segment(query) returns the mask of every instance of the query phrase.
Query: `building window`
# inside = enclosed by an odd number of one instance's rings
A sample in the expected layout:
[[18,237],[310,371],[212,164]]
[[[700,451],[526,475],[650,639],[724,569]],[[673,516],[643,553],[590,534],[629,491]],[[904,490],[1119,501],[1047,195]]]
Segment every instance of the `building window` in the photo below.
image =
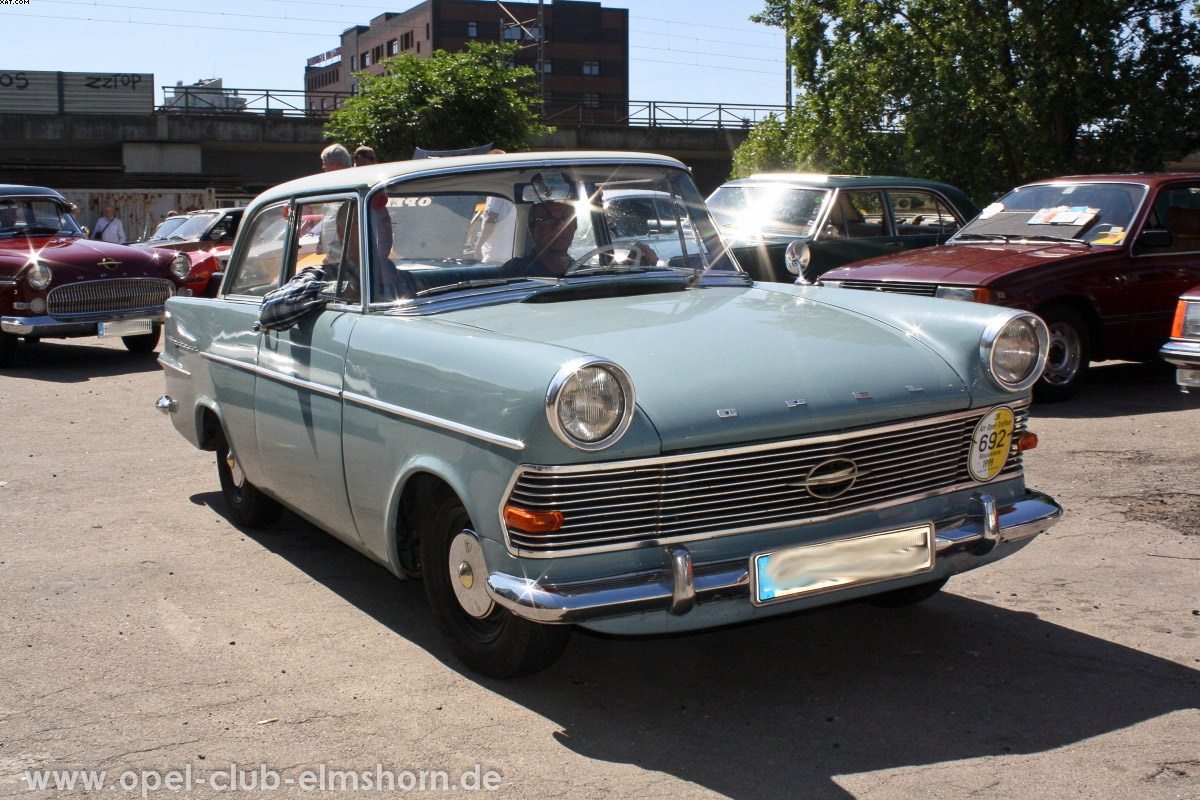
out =
[[360,57],[360,65],[362,69],[368,68],[371,64],[370,52],[363,52]]
[[378,64],[384,56],[384,45],[376,45],[372,50],[372,62]]
[[478,38],[478,23],[473,21],[467,22],[467,38]]
[[401,39],[401,50],[407,50],[413,48],[414,38],[414,34],[411,30],[402,34]]
[[552,92],[547,91],[544,94],[542,99],[544,108],[553,105],[553,99]]
[[520,26],[516,24],[505,25],[503,32],[503,39],[507,41],[536,41],[538,37],[538,27],[529,27],[528,32]]
[[352,54],[351,59],[351,70],[355,71],[358,69],[357,56]]
[[596,61],[583,61],[582,74],[586,76],[600,76],[600,62]]
[[[545,74],[552,74],[552,59],[544,59],[540,66],[540,71]],[[535,65],[535,72],[537,69],[537,65]]]
[[393,39],[388,41],[387,46],[387,53],[389,57],[397,55],[399,51],[398,40]]
[[591,108],[596,109],[600,107],[600,95],[597,93],[584,93],[582,97],[582,106],[586,108]]

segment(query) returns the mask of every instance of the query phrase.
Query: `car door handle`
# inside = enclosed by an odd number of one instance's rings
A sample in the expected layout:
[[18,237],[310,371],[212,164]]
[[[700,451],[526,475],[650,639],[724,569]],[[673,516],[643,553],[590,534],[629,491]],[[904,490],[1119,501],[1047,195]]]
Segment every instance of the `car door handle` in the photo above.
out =
[[259,333],[264,330],[261,321],[257,320],[251,326],[252,332]]

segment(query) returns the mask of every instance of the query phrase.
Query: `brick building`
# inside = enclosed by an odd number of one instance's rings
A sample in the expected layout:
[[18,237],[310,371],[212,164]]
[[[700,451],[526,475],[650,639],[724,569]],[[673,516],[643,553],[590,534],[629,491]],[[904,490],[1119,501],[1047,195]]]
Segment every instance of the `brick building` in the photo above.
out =
[[[538,2],[496,2],[492,0],[427,0],[403,12],[381,14],[369,23],[344,30],[340,48],[310,60],[305,72],[306,103],[311,111],[331,110],[337,101],[332,93],[354,93],[357,88],[356,72],[383,73],[382,60],[405,52],[426,58],[436,50],[462,51],[469,41],[515,41],[527,46],[516,55],[516,62],[537,71]],[[628,10],[602,7],[600,3],[577,0],[548,0],[543,7],[545,76],[544,113],[548,120],[622,122],[628,114]]]

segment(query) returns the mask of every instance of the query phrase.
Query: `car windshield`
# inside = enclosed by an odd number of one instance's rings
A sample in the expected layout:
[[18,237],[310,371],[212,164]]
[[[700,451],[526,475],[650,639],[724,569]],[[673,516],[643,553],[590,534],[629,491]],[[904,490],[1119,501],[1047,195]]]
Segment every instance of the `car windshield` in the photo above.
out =
[[751,239],[776,237],[787,240],[811,237],[815,232],[815,226],[832,192],[825,189],[803,188],[779,184],[752,185],[721,186],[708,198],[707,205],[725,234],[734,239]]
[[146,241],[160,241],[171,237],[174,231],[187,221],[187,216],[181,215],[167,218],[160,223],[152,234]]
[[950,241],[963,242],[990,240],[1063,240],[1083,242],[1094,245],[1121,245],[1130,230],[1133,218],[1145,195],[1145,187],[1138,184],[1074,182],[1070,183],[1038,184],[1020,187],[988,206]]
[[221,216],[221,212],[197,212],[187,216],[183,224],[176,228],[169,234],[169,238],[184,240],[199,239],[217,218]]
[[8,237],[29,234],[51,234],[82,235],[82,231],[68,208],[59,201],[46,197],[28,198],[6,197],[0,199],[0,237]]
[[724,250],[709,216],[686,171],[661,166],[600,164],[461,172],[393,184],[371,198],[372,302],[383,302],[502,284],[602,275],[670,275],[677,272],[693,277],[712,272],[742,274]]

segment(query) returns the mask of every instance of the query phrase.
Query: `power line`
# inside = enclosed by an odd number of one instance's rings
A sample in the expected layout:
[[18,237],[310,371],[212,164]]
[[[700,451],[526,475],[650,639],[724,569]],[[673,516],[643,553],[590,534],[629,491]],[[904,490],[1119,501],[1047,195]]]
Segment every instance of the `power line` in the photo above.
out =
[[[783,66],[784,62],[780,59],[776,59],[741,56],[737,56],[722,54],[715,54],[702,51],[667,48],[665,52],[670,53],[680,53],[692,55],[704,56],[710,58],[730,59],[756,61],[779,64]],[[662,48],[639,46],[630,46],[630,50],[653,50],[657,52],[664,52]]]
[[[285,22],[311,22],[329,24],[348,24],[340,20],[288,17],[281,17],[270,15],[207,11],[196,11],[188,9],[172,9],[150,6],[115,5],[106,4],[102,7],[109,9],[113,9],[166,12],[173,14],[184,13],[188,14],[259,19],[267,19]],[[81,6],[98,6],[97,3],[78,0],[40,0],[41,3],[50,4]]]
[[237,33],[243,32],[313,37],[330,38],[328,33],[308,33],[287,31],[195,25],[176,23],[160,23],[126,20],[99,19],[86,17],[68,17],[34,14],[22,14],[19,16],[26,17],[48,19],[63,21],[102,23],[112,23],[124,25],[142,25],[174,28],[217,31]]
[[664,37],[669,39],[674,38],[679,38],[697,42],[705,42],[730,45],[750,47],[762,47],[762,45],[751,45],[744,42],[696,37],[683,34],[662,33],[658,32],[639,30],[630,28],[630,33],[636,33],[640,35]]
[[759,70],[722,66],[710,64],[706,64],[659,60],[655,59],[633,58],[631,56],[630,61],[665,64],[676,66],[685,66],[695,68],[721,69],[723,71],[733,71],[767,75],[778,75],[778,72],[774,71]]

